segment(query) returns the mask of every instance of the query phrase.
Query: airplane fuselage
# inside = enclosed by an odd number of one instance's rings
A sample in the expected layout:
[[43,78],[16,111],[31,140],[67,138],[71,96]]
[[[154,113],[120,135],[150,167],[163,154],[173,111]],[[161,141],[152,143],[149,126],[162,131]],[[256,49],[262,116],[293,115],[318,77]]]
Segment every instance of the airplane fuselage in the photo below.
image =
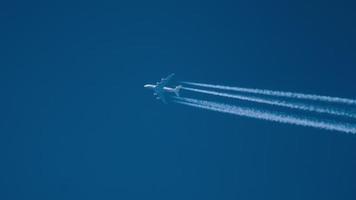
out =
[[[163,91],[165,92],[174,93],[175,92],[175,88],[165,87],[163,87]],[[155,92],[157,85],[149,84],[147,84],[143,86],[145,87],[145,88],[154,90]]]

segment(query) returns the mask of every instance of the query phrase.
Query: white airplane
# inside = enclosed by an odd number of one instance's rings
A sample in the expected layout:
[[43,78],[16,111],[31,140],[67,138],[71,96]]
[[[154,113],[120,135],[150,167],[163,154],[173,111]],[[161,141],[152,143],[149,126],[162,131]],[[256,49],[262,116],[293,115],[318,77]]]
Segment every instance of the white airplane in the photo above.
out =
[[155,94],[157,100],[158,99],[162,100],[162,102],[167,103],[167,102],[164,95],[165,92],[172,93],[173,93],[177,96],[179,96],[179,93],[182,86],[180,85],[179,85],[174,88],[166,87],[166,86],[171,79],[174,75],[173,73],[166,78],[162,78],[161,81],[156,83],[156,85],[151,84],[147,84],[143,86],[146,88],[151,89],[154,91],[154,96]]

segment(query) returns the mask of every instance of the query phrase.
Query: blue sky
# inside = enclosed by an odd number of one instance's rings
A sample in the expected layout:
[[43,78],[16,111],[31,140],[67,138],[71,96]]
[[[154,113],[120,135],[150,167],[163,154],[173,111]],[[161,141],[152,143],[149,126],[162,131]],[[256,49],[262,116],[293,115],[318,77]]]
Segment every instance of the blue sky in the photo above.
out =
[[2,28],[1,35],[0,87],[2,92],[0,122],[0,199],[230,199],[356,199],[356,138],[352,135],[249,119],[200,110],[175,104],[164,105],[154,99],[150,91],[144,90],[143,84],[157,81],[170,73],[175,72],[177,81],[192,81],[330,95],[355,99],[356,46],[355,3],[351,1],[253,1],[130,1],[70,1],[52,2],[14,1],[1,3],[0,10]]

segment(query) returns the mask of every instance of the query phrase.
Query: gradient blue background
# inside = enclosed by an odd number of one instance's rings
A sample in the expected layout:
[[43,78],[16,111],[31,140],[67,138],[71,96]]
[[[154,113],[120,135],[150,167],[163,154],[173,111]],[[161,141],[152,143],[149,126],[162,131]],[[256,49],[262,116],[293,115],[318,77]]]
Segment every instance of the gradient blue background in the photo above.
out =
[[0,3],[0,58],[0,103],[0,199],[155,199],[297,199],[356,199],[356,136],[310,128],[279,124],[200,110],[176,104],[164,105],[154,99],[150,91],[144,90],[143,84],[156,81],[172,72],[176,73],[177,80],[184,80],[321,94],[344,97],[355,98],[356,50],[356,6],[354,1],[319,1],[315,0],[273,1],[244,0],[240,1],[126,1],[72,1],[60,2],[8,1]]

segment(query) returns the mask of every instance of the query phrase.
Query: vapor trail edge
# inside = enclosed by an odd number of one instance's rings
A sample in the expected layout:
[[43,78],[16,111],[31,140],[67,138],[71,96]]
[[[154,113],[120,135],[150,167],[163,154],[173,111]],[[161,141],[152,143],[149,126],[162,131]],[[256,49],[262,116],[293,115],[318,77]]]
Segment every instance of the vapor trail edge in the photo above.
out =
[[318,119],[287,114],[270,111],[253,109],[251,108],[235,106],[214,102],[195,99],[190,98],[174,97],[173,101],[180,104],[186,105],[203,109],[225,113],[252,118],[282,123],[298,125],[308,127],[318,128],[326,130],[337,131],[347,133],[356,134],[356,126],[352,124],[335,122],[333,121],[320,120]]
[[311,94],[307,94],[292,92],[277,91],[262,89],[245,88],[239,87],[235,87],[219,85],[208,84],[184,81],[180,83],[196,86],[218,89],[249,93],[256,94],[266,95],[271,96],[283,97],[301,99],[317,101],[336,103],[339,103],[351,105],[356,105],[356,100],[346,98],[334,97],[318,95]]

